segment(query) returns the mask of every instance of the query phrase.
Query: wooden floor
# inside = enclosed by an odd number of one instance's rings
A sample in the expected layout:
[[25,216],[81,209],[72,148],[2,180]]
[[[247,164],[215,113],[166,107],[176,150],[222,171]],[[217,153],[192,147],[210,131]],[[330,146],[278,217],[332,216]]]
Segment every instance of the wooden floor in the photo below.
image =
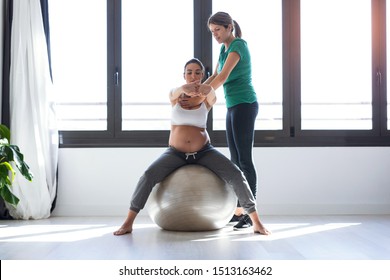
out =
[[358,216],[268,216],[261,218],[267,227],[273,231],[273,235],[269,236],[254,235],[250,229],[245,231],[233,231],[231,224],[220,230],[205,232],[174,232],[162,230],[154,224],[146,217],[140,216],[131,235],[113,236],[112,232],[120,226],[124,217],[54,217],[44,220],[16,221],[0,220],[0,260],[167,260],[330,260],[390,260],[390,215]]

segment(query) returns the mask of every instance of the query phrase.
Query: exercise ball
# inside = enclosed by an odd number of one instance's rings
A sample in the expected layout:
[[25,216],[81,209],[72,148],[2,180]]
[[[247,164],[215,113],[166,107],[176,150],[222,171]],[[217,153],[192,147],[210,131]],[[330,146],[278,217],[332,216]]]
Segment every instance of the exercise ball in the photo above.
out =
[[190,164],[182,167],[176,170],[167,177],[160,183],[155,186],[150,195],[148,202],[146,206],[150,217],[158,226],[165,230],[178,231],[203,231],[216,230],[225,226],[230,220],[234,212],[237,205],[237,198],[231,186],[227,184],[211,170],[200,165]]

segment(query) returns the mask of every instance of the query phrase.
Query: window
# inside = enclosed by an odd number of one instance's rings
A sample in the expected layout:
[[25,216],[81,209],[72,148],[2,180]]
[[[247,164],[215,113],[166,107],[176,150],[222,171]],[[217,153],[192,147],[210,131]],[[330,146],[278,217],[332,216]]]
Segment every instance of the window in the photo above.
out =
[[59,129],[63,131],[68,130],[96,130],[100,131],[107,130],[107,41],[106,0],[68,0],[66,1],[50,1],[49,5],[50,11],[51,47],[52,57],[53,79],[57,100],[57,114]]
[[[390,96],[387,92],[387,87],[390,44],[390,25],[386,17],[390,11],[385,0],[247,0],[239,3],[233,0],[73,0],[61,1],[49,0],[49,7],[53,79],[57,97],[57,113],[62,147],[161,147],[167,145],[170,125],[170,108],[168,96],[170,88],[185,83],[182,76],[184,63],[193,56],[201,59],[210,73],[214,70],[220,47],[212,37],[206,22],[212,13],[220,10],[228,12],[239,24],[252,56],[252,76],[260,107],[256,125],[255,146],[390,146]],[[208,130],[215,146],[226,146],[225,127],[225,103],[222,87],[217,92],[218,100],[209,117]]]
[[371,24],[371,0],[301,0],[301,128],[314,130],[327,129],[345,130],[356,129],[369,130],[373,128],[372,121],[372,84],[371,75],[372,71]]
[[148,0],[141,1],[122,1],[122,122],[122,130],[170,130],[170,106],[168,95],[171,88],[186,83],[183,77],[184,63],[193,57],[193,21],[193,2],[188,0],[168,0],[164,1]]
[[[261,1],[255,0],[245,2],[246,5],[237,5],[237,1],[233,0],[213,0],[213,13],[220,11],[227,11],[233,19],[237,21],[242,31],[243,35],[242,39],[246,40],[251,54],[252,64],[252,74],[253,84],[257,94],[260,110],[255,125],[255,130],[279,130],[283,129],[283,86],[282,63],[282,1],[266,0]],[[218,130],[225,130],[225,120],[226,108],[222,86],[217,93],[218,101],[213,110],[213,129]],[[221,46],[213,38],[213,71],[218,60],[219,51]],[[256,9],[248,9],[248,5],[256,6]]]

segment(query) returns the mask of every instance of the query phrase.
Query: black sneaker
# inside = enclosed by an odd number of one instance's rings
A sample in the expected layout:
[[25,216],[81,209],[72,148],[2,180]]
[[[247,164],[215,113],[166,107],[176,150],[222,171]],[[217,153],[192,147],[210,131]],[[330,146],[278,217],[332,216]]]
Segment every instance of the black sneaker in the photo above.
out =
[[233,228],[237,230],[250,228],[252,226],[252,222],[249,216],[250,215],[244,214],[239,221]]
[[229,222],[239,222],[240,220],[244,215],[240,214],[242,215],[236,215],[234,214]]

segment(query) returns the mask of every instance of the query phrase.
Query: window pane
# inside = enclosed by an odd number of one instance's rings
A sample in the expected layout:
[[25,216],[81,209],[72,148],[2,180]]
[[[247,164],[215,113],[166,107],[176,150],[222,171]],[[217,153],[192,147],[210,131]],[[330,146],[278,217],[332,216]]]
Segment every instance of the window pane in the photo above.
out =
[[[236,0],[213,0],[213,13],[220,11],[228,12],[232,17],[240,25],[242,32],[242,38],[247,42],[251,54],[252,66],[252,81],[258,98],[259,106],[259,112],[255,126],[255,130],[281,130],[283,127],[282,116],[283,118],[283,109],[282,105],[283,97],[282,64],[282,1],[268,0],[250,0],[244,1],[238,5]],[[217,91],[218,100],[213,110],[213,130],[225,130],[225,121],[226,107],[222,86]],[[218,59],[219,51],[221,46],[213,38],[213,72]]]
[[372,113],[371,42],[371,0],[301,0],[301,109],[302,117],[301,129],[372,129]]
[[107,130],[107,124],[107,51],[106,47],[107,43],[106,0],[69,0],[65,1],[50,1],[49,6],[52,63],[54,88],[57,98],[57,113],[59,130]]
[[170,112],[169,93],[171,88],[186,83],[183,77],[184,63],[193,57],[193,0],[149,0],[137,1],[123,0],[122,5],[122,125],[122,130],[170,130]]

